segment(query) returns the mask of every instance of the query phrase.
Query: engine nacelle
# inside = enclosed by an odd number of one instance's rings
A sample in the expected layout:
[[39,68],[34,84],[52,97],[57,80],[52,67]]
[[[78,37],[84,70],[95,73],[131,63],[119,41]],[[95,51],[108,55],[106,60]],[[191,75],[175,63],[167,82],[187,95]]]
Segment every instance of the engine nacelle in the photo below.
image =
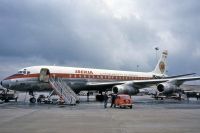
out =
[[158,91],[164,94],[171,94],[175,92],[177,92],[181,89],[179,87],[173,84],[169,83],[162,83],[158,85],[157,88]]
[[125,85],[117,85],[112,88],[113,93],[118,94],[122,94],[135,95],[140,92],[139,91],[139,90],[129,85],[123,84]]

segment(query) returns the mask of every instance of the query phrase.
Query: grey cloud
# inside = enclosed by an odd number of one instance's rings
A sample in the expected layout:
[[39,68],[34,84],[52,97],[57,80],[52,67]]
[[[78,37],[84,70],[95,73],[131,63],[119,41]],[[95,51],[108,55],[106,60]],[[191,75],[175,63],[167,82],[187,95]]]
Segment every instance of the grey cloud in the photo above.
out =
[[[12,73],[21,67],[44,64],[51,64],[73,66],[102,68],[126,70],[134,70],[138,64],[141,71],[151,71],[155,64],[155,53],[154,46],[157,45],[162,49],[169,49],[169,74],[174,74],[194,71],[200,74],[200,65],[197,60],[192,54],[199,46],[200,41],[198,36],[200,31],[198,26],[199,20],[199,2],[194,0],[188,2],[187,0],[179,0],[175,1],[171,0],[165,1],[157,0],[153,2],[141,0],[133,1],[129,0],[122,2],[117,0],[112,3],[106,3],[106,1],[98,1],[88,0],[84,1],[78,0],[55,1],[57,0],[43,1],[38,0],[32,1],[12,1],[2,0],[0,3],[0,56],[1,66],[0,73],[4,76],[13,69]],[[7,71],[7,66],[16,66],[18,67],[12,67]],[[123,5],[118,4],[121,2]]]

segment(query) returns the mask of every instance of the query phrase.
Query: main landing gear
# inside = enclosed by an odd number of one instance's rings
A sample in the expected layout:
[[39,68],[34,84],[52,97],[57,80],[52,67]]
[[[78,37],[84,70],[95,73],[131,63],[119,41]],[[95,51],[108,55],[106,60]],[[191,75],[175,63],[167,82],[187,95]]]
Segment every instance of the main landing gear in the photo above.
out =
[[100,91],[99,94],[96,95],[96,101],[104,102],[102,101],[104,101],[104,97],[102,93],[102,91]]
[[36,97],[35,99],[33,91],[29,91],[29,95],[32,97],[29,99],[30,103],[36,103]]

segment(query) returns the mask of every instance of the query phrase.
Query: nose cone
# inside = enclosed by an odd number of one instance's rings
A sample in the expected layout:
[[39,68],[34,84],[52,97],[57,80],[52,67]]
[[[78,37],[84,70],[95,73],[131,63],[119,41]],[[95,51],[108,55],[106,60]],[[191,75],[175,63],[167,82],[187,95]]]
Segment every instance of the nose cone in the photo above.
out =
[[0,82],[1,86],[4,87],[4,80]]
[[8,81],[6,80],[2,80],[0,84],[1,84],[1,86],[5,88],[10,87],[8,85]]
[[10,76],[9,76],[4,79],[0,82],[1,83],[1,87],[2,86],[5,88],[9,88],[9,87],[11,83],[11,79],[13,75],[12,75]]

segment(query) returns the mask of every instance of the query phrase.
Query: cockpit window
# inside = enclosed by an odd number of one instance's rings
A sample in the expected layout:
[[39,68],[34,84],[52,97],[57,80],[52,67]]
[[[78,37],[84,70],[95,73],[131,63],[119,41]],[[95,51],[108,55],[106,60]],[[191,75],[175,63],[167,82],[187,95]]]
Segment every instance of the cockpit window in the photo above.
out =
[[23,74],[26,74],[26,71],[24,69]]
[[28,71],[25,69],[22,71],[18,71],[18,74],[30,74],[30,71]]
[[18,74],[23,74],[23,72],[22,71],[18,71]]

